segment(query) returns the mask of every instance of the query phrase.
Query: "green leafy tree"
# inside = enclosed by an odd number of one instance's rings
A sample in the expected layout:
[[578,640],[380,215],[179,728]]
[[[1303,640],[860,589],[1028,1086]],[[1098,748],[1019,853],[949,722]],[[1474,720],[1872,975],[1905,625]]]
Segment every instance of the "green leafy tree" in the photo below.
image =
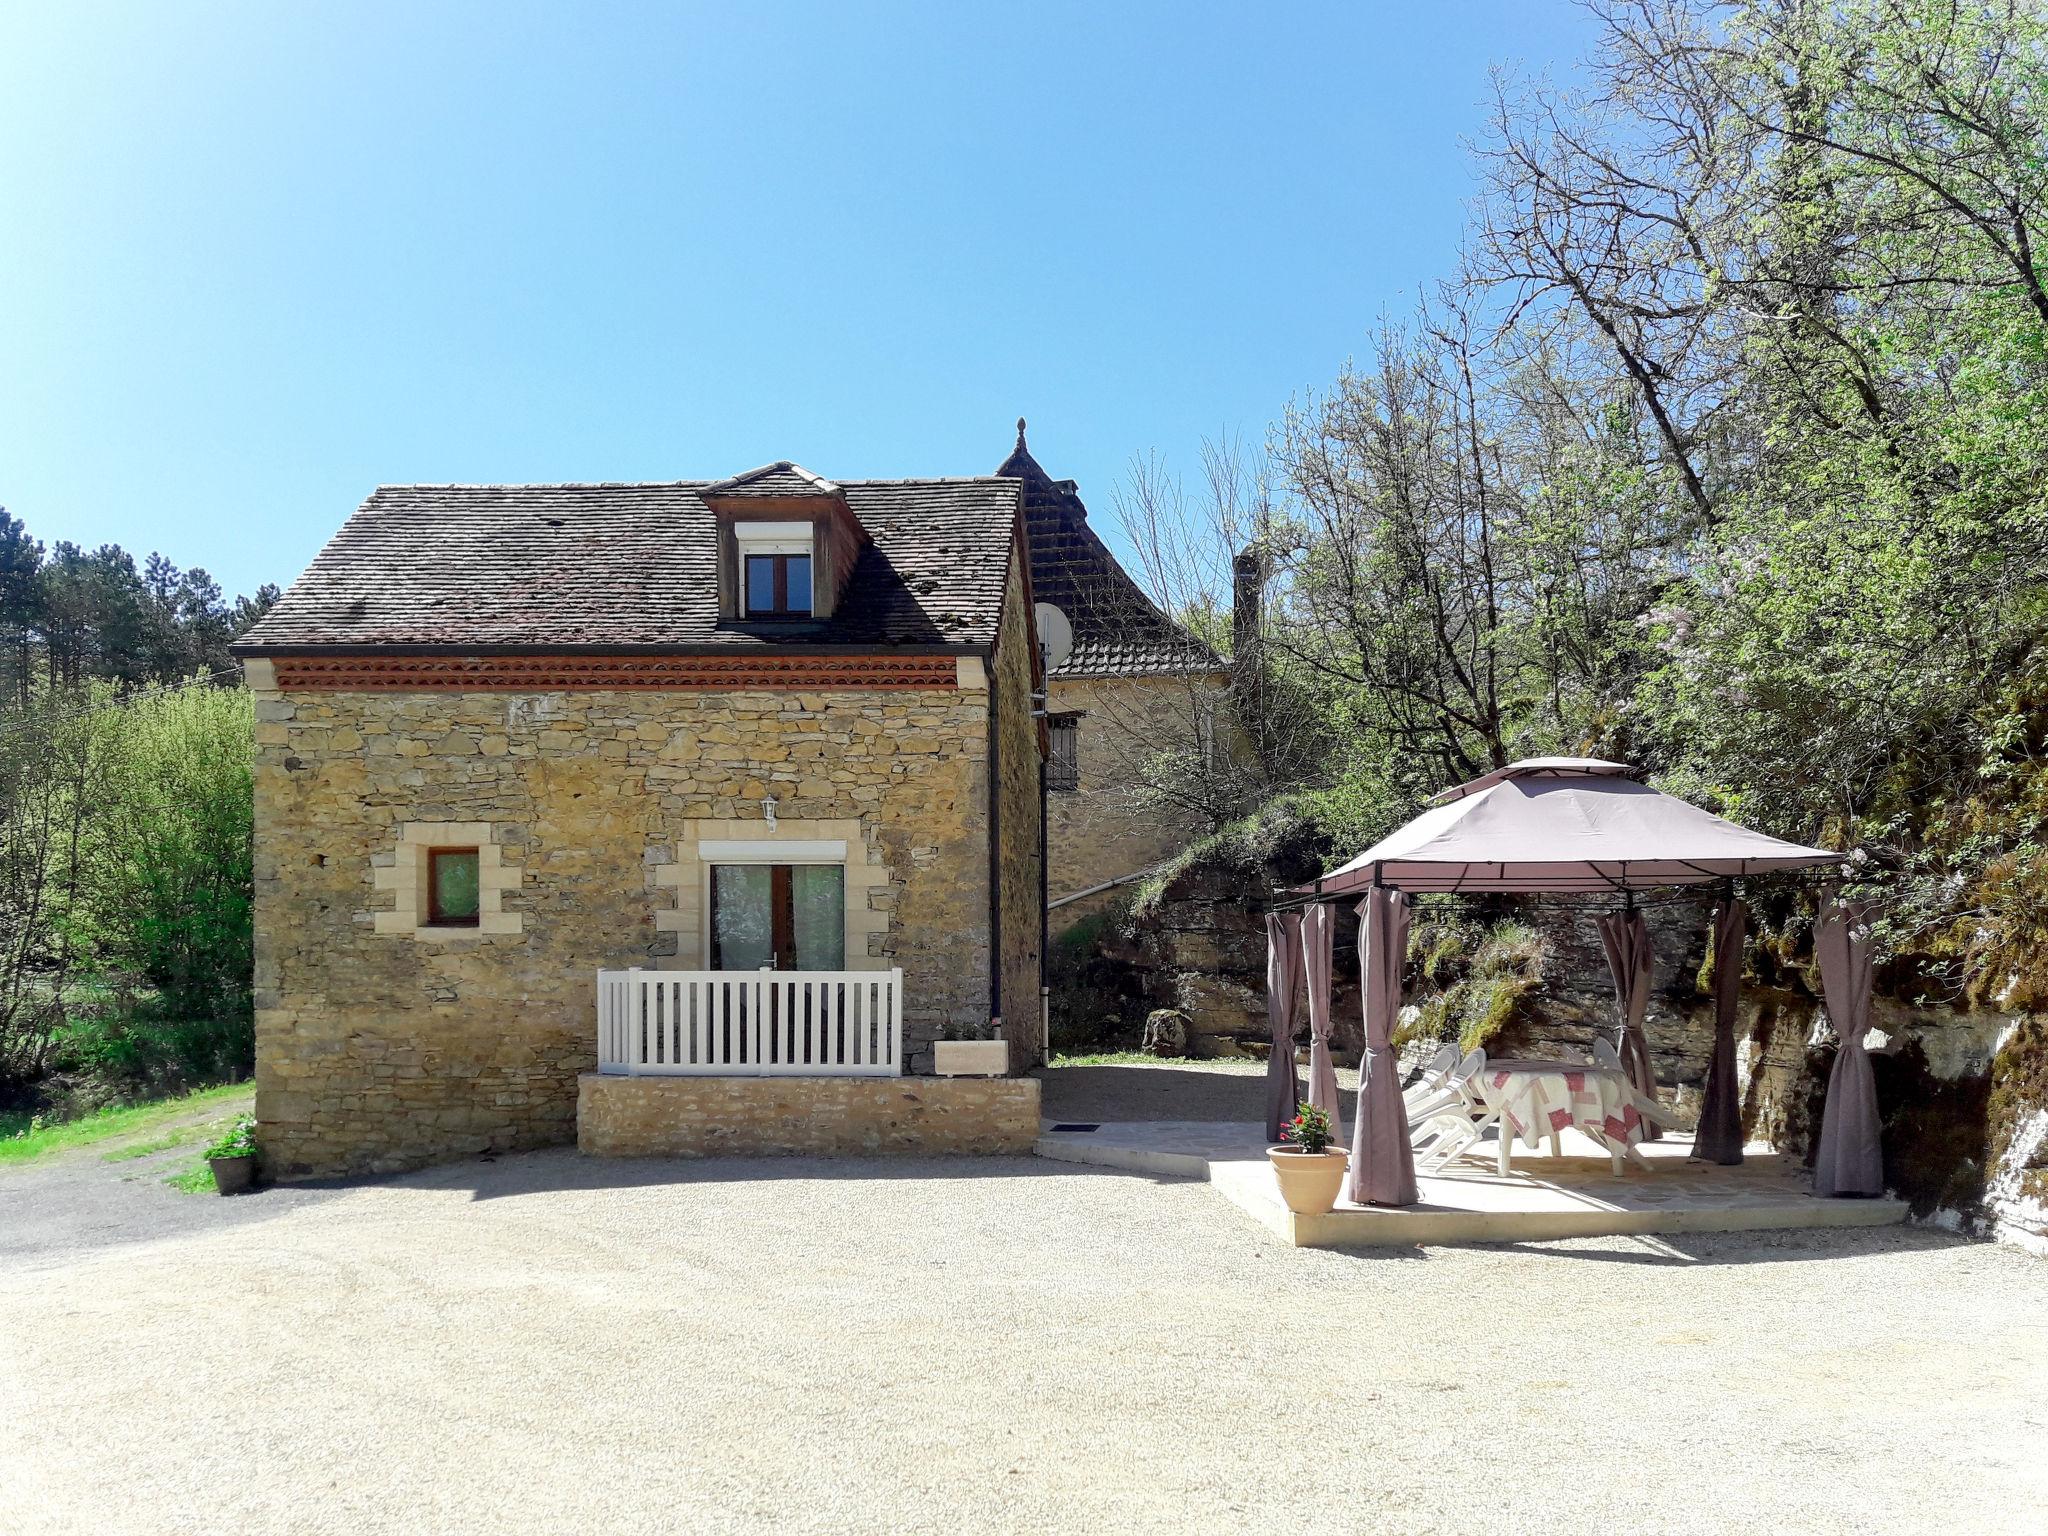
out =
[[174,1018],[198,1020],[247,1016],[252,960],[252,892],[251,701],[243,691],[211,688],[196,681],[98,715],[96,725],[106,739],[105,809],[96,819],[86,879],[92,948],[101,963],[132,972],[156,991]]

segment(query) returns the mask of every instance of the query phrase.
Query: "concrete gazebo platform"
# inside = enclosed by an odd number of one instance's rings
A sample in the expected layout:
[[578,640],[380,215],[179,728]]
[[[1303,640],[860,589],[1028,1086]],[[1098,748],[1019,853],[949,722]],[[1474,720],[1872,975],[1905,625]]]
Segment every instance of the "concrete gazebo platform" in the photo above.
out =
[[1908,1212],[1903,1202],[1887,1198],[1852,1200],[1817,1197],[1800,1162],[1759,1143],[1750,1144],[1742,1163],[1729,1166],[1691,1161],[1691,1138],[1680,1135],[1638,1147],[1651,1169],[1615,1176],[1608,1155],[1571,1131],[1564,1132],[1565,1156],[1518,1153],[1508,1175],[1469,1160],[1418,1178],[1418,1203],[1399,1207],[1340,1204],[1327,1215],[1296,1215],[1282,1204],[1258,1127],[1237,1122],[1105,1122],[1090,1131],[1044,1129],[1035,1145],[1039,1156],[1167,1177],[1204,1178],[1227,1199],[1293,1246],[1335,1248],[1523,1242],[1599,1236],[1670,1235],[1796,1228],[1864,1227],[1902,1223]]

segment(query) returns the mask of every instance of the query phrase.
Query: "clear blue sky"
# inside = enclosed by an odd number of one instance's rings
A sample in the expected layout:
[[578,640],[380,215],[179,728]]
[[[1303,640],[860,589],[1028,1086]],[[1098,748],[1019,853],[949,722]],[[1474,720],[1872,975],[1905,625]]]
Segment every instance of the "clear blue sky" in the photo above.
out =
[[1101,522],[1134,454],[1191,469],[1204,436],[1259,436],[1295,392],[1327,383],[1383,310],[1400,310],[1452,260],[1472,181],[1461,138],[1479,130],[1491,62],[1566,74],[1590,37],[1586,18],[1561,0],[1369,4],[808,4],[98,3],[23,0],[0,13],[0,500],[45,540],[110,541],[209,569],[231,592],[290,578],[378,482],[662,479],[720,475],[785,456],[833,477],[985,473],[1005,457],[1019,413],[1049,471],[1079,479]]

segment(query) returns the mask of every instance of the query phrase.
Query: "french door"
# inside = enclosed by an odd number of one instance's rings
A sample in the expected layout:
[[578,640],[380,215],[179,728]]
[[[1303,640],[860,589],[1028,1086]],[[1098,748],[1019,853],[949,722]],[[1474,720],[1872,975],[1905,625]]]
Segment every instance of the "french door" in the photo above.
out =
[[711,868],[711,968],[719,970],[787,970],[836,971],[845,969],[844,869],[838,864],[714,864]]

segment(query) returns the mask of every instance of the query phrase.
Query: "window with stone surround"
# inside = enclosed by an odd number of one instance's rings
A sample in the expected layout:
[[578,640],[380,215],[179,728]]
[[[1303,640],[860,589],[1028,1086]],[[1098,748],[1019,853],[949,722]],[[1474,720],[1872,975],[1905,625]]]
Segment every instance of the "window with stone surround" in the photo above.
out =
[[402,824],[395,848],[373,857],[373,888],[393,895],[393,907],[370,914],[374,933],[424,941],[443,942],[467,937],[520,934],[523,930],[523,913],[505,910],[504,896],[519,889],[524,871],[505,862],[496,835],[499,829],[489,823],[415,823]]
[[654,914],[656,933],[671,935],[658,953],[660,965],[683,969],[757,969],[764,965],[787,969],[822,970],[886,969],[892,962],[884,947],[894,903],[891,872],[860,820],[783,820],[772,826],[762,820],[705,820],[680,823],[676,842],[649,851],[649,887],[673,892],[673,907],[658,901]]

